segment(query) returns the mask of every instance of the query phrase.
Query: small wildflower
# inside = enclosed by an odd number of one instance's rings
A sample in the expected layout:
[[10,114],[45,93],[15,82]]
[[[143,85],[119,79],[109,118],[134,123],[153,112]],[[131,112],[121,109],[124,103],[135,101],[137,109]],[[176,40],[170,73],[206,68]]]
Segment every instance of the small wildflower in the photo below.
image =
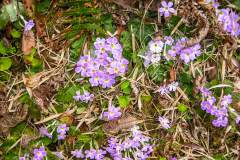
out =
[[173,2],[169,2],[167,3],[166,1],[162,1],[161,3],[162,7],[160,8],[159,9],[160,15],[164,15],[164,17],[168,17],[172,14],[176,14],[176,11],[173,7]]
[[170,36],[165,36],[164,39],[165,44],[169,45],[170,46],[174,43],[174,39]]
[[221,105],[226,107],[227,106],[232,103],[232,96],[231,95],[227,95],[225,96],[224,96],[221,102]]
[[73,150],[75,151],[71,151],[71,154],[76,158],[84,158],[84,154],[83,154],[82,150]]
[[217,117],[216,119],[212,121],[212,124],[216,127],[226,127],[228,123],[228,118],[226,117]]
[[85,157],[91,159],[95,159],[97,153],[95,149],[89,149],[91,150],[86,150],[85,153]]
[[94,95],[89,93],[89,92],[84,90],[83,94],[80,94],[80,91],[77,91],[75,96],[73,98],[77,101],[82,101],[88,103],[89,101],[93,101]]
[[108,111],[103,113],[103,117],[108,119],[109,120],[114,120],[120,117],[122,113],[121,112],[120,108],[119,107],[109,106]]
[[176,91],[178,86],[178,82],[173,82],[171,83],[167,86],[169,91],[171,92],[175,92]]
[[159,121],[161,126],[165,129],[167,129],[171,128],[169,120],[167,118],[160,116],[159,115],[158,121]]
[[34,20],[30,20],[26,22],[25,21],[24,32],[30,31],[35,25],[36,24],[32,21]]
[[34,149],[34,160],[43,160],[43,159],[47,154],[45,150],[44,146],[42,146],[38,149]]
[[211,95],[213,94],[211,93],[213,92],[209,91],[209,89],[202,87],[199,89],[203,97],[207,97]]
[[65,139],[67,131],[69,130],[69,126],[68,128],[66,124],[62,124],[57,127],[58,139],[61,140]]
[[149,48],[152,53],[160,53],[162,51],[163,47],[163,42],[159,40],[155,41],[153,41],[153,40],[149,42]]
[[96,151],[95,159],[98,160],[103,160],[104,156],[106,153],[107,152],[101,149],[100,149]]
[[161,95],[168,94],[169,93],[168,88],[165,86],[160,86],[158,90],[155,92],[159,92]]
[[49,137],[51,140],[52,136],[48,131],[47,128],[43,127],[41,127],[40,126],[39,131],[41,135]]

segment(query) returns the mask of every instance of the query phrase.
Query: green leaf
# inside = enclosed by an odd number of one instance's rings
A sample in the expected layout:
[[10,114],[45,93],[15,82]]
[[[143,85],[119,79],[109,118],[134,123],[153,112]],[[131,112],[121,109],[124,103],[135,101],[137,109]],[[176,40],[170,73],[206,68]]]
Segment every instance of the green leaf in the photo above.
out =
[[73,97],[76,93],[76,91],[80,90],[80,86],[74,85],[70,86],[69,86],[61,90],[57,93],[56,100],[59,102],[65,103],[69,103],[73,101]]
[[79,134],[78,136],[78,140],[83,143],[89,143],[91,141],[91,137],[89,135],[85,134]]
[[1,39],[0,41],[0,54],[5,55],[7,55],[7,49],[4,45],[4,43]]
[[9,18],[11,22],[17,21],[19,12],[20,14],[23,13],[24,10],[23,5],[23,4],[15,0],[13,1],[11,2],[13,3],[8,4],[4,6],[3,5],[2,11],[5,15],[7,13]]
[[21,36],[21,32],[20,32],[15,29],[14,28],[11,32],[12,37],[15,38],[20,38]]
[[42,0],[41,2],[36,5],[36,8],[37,12],[42,13],[40,12],[45,12],[49,9],[51,2],[51,0]]
[[130,94],[132,89],[131,90],[130,82],[127,80],[123,82],[120,87],[123,93],[128,94]]
[[130,100],[129,96],[119,96],[118,98],[118,102],[120,106],[120,107],[124,108],[128,106],[130,102]]
[[152,96],[150,95],[143,95],[141,96],[141,100],[142,100],[146,102],[151,102],[152,98]]
[[0,71],[4,71],[9,69],[10,68],[12,64],[12,60],[9,58],[0,58]]
[[179,111],[183,113],[184,112],[186,112],[188,107],[184,104],[181,103],[177,106]]

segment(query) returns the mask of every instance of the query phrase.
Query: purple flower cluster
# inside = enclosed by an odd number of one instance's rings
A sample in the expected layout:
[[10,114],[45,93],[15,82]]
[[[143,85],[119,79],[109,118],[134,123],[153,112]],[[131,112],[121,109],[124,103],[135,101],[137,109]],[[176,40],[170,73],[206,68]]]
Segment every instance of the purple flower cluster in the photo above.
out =
[[108,107],[108,111],[104,112],[103,113],[100,118],[102,119],[106,119],[110,121],[112,120],[116,120],[117,119],[122,115],[120,107],[115,107],[111,105],[111,106]]
[[123,58],[122,53],[122,47],[118,41],[116,37],[110,37],[106,39],[102,38],[97,38],[94,44],[95,50],[94,54],[91,56],[81,56],[79,60],[75,69],[75,73],[80,73],[82,77],[89,77],[89,82],[90,82],[92,86],[101,86],[104,88],[110,88],[115,82],[115,78],[122,75],[127,71],[128,63],[129,63],[127,59]]
[[88,103],[89,101],[93,101],[94,95],[89,93],[89,92],[84,90],[83,94],[80,94],[80,91],[77,91],[75,96],[73,98],[77,101],[82,101]]
[[46,136],[50,138],[51,140],[52,138],[52,134],[49,133],[47,129],[48,128],[42,127],[41,128],[40,126],[39,131],[42,136]]
[[66,124],[62,124],[58,126],[57,129],[58,136],[58,140],[62,140],[66,138],[66,134],[69,129],[69,126],[68,128]]
[[226,127],[228,124],[228,104],[229,106],[232,102],[232,98],[231,95],[226,95],[222,98],[221,103],[219,108],[215,106],[216,101],[217,101],[215,97],[211,94],[213,93],[207,89],[202,87],[201,89],[200,87],[200,92],[201,92],[204,99],[201,103],[201,109],[212,115],[216,117],[217,118],[213,120],[212,123],[215,127]]
[[169,50],[168,50],[167,54],[171,56],[172,57],[174,57],[179,56],[181,60],[182,60],[187,64],[191,61],[195,60],[197,57],[201,55],[201,50],[200,52],[201,47],[200,44],[197,44],[193,46],[189,47],[186,48],[184,45],[187,40],[186,38],[182,38],[178,40],[177,40],[176,44]]
[[44,146],[42,146],[38,149],[34,149],[34,158],[32,159],[37,160],[43,160],[44,158],[47,154],[45,150]]
[[170,14],[176,14],[177,13],[175,9],[173,7],[173,2],[169,2],[167,3],[166,1],[162,1],[161,3],[162,7],[159,8],[159,12],[161,16],[168,17],[172,15]]
[[[106,150],[111,156],[114,160],[134,160],[132,159],[140,160],[144,160],[148,158],[152,152],[153,150],[153,146],[149,143],[151,143],[151,138],[147,136],[143,135],[143,134],[139,129],[139,128],[135,126],[131,131],[132,131],[130,136],[126,137],[125,139],[121,139],[113,138],[113,137],[108,140],[108,146],[106,149]],[[130,155],[126,156],[125,152],[129,151],[130,149],[131,151]]]
[[228,8],[224,9],[217,9],[216,12],[218,20],[222,26],[225,31],[226,31],[233,36],[238,36],[240,35],[240,31],[239,16],[238,14]]
[[173,38],[169,36],[165,36],[163,40],[153,40],[149,42],[149,50],[145,52],[144,57],[143,55],[144,61],[144,66],[147,67],[152,64],[157,64],[160,62],[161,58],[161,56],[165,57],[166,60],[173,59],[175,59],[177,56],[187,64],[191,61],[195,60],[197,57],[201,55],[201,50],[200,52],[201,47],[200,44],[197,44],[193,46],[189,47],[185,47],[185,45],[184,45],[187,40],[186,38],[182,38],[176,41],[176,44]]
[[158,90],[155,92],[158,92],[162,95],[167,94],[171,92],[175,92],[176,91],[179,84],[177,83],[179,82],[173,82],[167,85],[168,86],[164,85],[160,86]]
[[101,149],[97,149],[99,150],[94,149],[86,150],[85,152],[85,156],[84,154],[82,150],[80,149],[81,150],[77,150],[71,151],[71,155],[72,153],[73,157],[78,158],[82,158],[83,160],[84,156],[86,159],[97,160],[103,160],[104,157],[106,153],[107,152]]

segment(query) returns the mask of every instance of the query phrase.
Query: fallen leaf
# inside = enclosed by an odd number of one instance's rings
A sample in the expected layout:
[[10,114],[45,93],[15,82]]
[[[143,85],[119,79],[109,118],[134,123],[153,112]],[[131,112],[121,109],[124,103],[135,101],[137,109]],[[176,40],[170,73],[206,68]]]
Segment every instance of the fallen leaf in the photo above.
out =
[[26,31],[28,32],[24,32],[22,39],[22,51],[24,55],[29,55],[34,47],[36,46],[35,37],[33,31]]
[[39,17],[39,16],[35,19],[36,27],[36,33],[39,38],[43,37],[47,35],[45,31],[45,25],[44,21],[45,23],[45,18],[43,17]]
[[170,77],[169,81],[173,82],[174,81],[176,80],[176,72],[174,68],[172,67],[171,66],[170,73]]
[[108,133],[112,133],[114,134],[122,130],[125,130],[133,127],[133,126],[143,122],[143,120],[140,120],[131,115],[127,115],[125,116],[124,116],[117,120],[111,121],[108,122],[103,125],[103,127],[104,131]]

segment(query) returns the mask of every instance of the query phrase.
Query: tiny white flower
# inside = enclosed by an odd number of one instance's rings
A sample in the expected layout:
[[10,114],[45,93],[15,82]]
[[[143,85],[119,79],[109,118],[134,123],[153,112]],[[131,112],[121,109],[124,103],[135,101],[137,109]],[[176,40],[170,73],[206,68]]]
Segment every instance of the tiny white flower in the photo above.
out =
[[172,83],[168,85],[168,89],[171,93],[172,90],[172,92],[176,91],[177,88],[179,84],[177,83],[179,82],[172,82]]

